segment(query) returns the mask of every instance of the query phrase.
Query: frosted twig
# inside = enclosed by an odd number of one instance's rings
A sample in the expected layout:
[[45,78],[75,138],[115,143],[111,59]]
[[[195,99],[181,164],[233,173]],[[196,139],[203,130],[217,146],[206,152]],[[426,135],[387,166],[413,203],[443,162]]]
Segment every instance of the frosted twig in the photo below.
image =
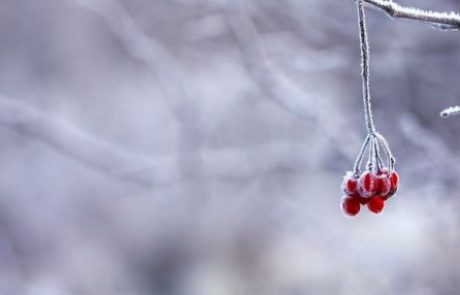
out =
[[367,164],[367,169],[370,171],[376,171],[374,163],[376,162],[376,156],[374,147],[375,143],[375,137],[372,133],[372,135],[370,135],[369,156]]
[[396,161],[392,153],[388,143],[387,141],[380,133],[376,132],[375,135],[376,137],[380,142],[388,158],[389,162],[389,168],[391,172],[394,168]]
[[[439,12],[427,10],[423,10],[416,8],[402,6],[390,0],[357,0],[359,6],[359,2],[363,1],[376,7],[384,11],[388,15],[393,18],[402,18],[414,20],[429,23],[434,27],[443,30],[460,30],[460,14],[453,12],[448,13],[446,12]],[[454,106],[441,111],[440,116],[444,118],[460,114],[460,106]]]
[[440,114],[440,115],[442,118],[446,118],[452,116],[459,115],[460,113],[460,106],[454,106],[443,110]]
[[381,170],[384,166],[383,162],[380,156],[380,151],[378,142],[377,141],[375,145],[377,156],[378,154],[377,159],[377,163],[378,161],[377,165],[379,170]]
[[370,141],[370,136],[368,135],[365,140],[362,146],[357,158],[353,167],[353,172],[355,177],[358,177],[360,173],[360,168],[365,152]]
[[375,133],[375,127],[373,119],[370,90],[369,75],[369,48],[365,17],[363,0],[358,0],[357,6],[358,10],[359,25],[360,33],[360,39],[362,67],[363,93],[363,100],[365,112],[365,120],[368,133],[369,134]]
[[401,6],[401,5],[396,3],[391,0],[364,0],[365,2],[374,6],[384,11],[388,15],[393,18],[401,18],[414,20],[428,23],[432,25],[437,28],[444,30],[460,30],[460,14],[453,12],[448,13],[446,12],[439,12],[419,9],[417,8]]
[[373,146],[375,157],[375,168],[377,171],[383,167],[383,163],[381,158],[380,155],[378,140],[376,137],[373,142]]

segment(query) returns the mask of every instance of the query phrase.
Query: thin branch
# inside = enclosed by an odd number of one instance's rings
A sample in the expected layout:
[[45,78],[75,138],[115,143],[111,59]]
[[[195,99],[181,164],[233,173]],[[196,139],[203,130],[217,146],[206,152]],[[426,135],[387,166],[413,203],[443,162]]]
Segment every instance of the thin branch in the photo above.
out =
[[441,112],[440,115],[443,118],[445,118],[453,116],[458,115],[460,114],[460,106],[454,106],[446,109]]
[[396,3],[391,0],[363,0],[367,3],[373,5],[373,6],[382,10],[388,15],[393,18],[401,18],[424,22],[428,23],[432,25],[437,28],[444,30],[460,30],[460,14],[453,12],[439,12],[427,10],[422,10],[417,8],[409,7],[402,6]]
[[355,177],[359,177],[360,173],[360,167],[365,153],[367,149],[367,147],[370,141],[370,137],[368,134],[362,146],[357,158],[353,167],[353,173]]
[[[426,10],[422,10],[417,8],[402,6],[390,0],[356,0],[359,1],[363,1],[380,9],[393,18],[401,18],[413,20],[428,23],[434,27],[443,30],[460,30],[460,14],[453,12],[439,12]],[[440,116],[444,118],[460,114],[460,106],[453,106],[441,111]]]
[[357,9],[358,7],[358,12],[360,35],[361,58],[362,62],[361,64],[362,72],[362,82],[363,100],[365,112],[365,120],[368,134],[372,134],[376,131],[373,119],[371,99],[369,77],[369,60],[370,56],[369,51],[369,46],[366,26],[366,22],[364,8],[364,0],[358,0]]

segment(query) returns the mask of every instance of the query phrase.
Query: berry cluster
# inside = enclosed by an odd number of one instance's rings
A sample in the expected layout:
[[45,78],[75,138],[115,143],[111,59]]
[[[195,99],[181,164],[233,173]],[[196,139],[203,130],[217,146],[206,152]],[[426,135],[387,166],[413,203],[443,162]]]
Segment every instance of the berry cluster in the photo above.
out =
[[348,172],[345,176],[342,186],[343,190],[346,195],[342,198],[342,208],[345,214],[350,216],[354,216],[358,214],[362,205],[366,205],[371,212],[378,214],[383,210],[385,201],[392,197],[397,191],[399,180],[399,174],[395,171],[390,172],[388,168],[384,167],[376,172],[370,171],[366,171],[360,176],[355,176],[352,172]]
[[[353,170],[346,173],[342,184],[342,188],[345,194],[341,201],[341,206],[344,213],[349,216],[354,216],[358,214],[362,205],[366,205],[370,211],[377,214],[381,212],[385,206],[385,202],[395,194],[398,188],[399,180],[399,175],[394,169],[395,161],[384,137],[376,132],[368,135],[364,143]],[[380,146],[384,149],[388,158],[389,168],[384,166],[379,150]],[[367,151],[369,155],[366,169],[362,174],[360,173],[363,156]]]
[[[369,210],[374,213],[381,213],[385,205],[385,201],[394,195],[397,189],[399,180],[398,175],[394,169],[395,161],[388,144],[386,140],[381,134],[376,131],[373,118],[369,78],[369,48],[366,25],[364,7],[364,0],[357,1],[360,35],[362,81],[364,112],[364,116],[367,129],[367,136],[359,153],[353,168],[352,172],[347,173],[344,180],[343,187],[346,195],[342,199],[341,205],[345,214],[349,216],[354,216],[358,214],[362,205],[367,205]],[[361,175],[362,161],[366,152],[368,155],[368,159],[365,172]],[[384,150],[389,164],[385,166],[380,154],[380,147]]]

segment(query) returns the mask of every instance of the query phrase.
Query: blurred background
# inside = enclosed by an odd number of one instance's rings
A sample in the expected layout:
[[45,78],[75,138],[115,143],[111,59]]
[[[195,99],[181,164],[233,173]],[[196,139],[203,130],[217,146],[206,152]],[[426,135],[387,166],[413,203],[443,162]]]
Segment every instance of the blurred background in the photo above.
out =
[[[50,0],[44,1],[0,0],[0,293],[26,295],[120,294],[125,295],[179,295],[418,294],[458,294],[460,289],[460,203],[458,199],[460,186],[460,118],[440,119],[439,111],[460,102],[460,32],[440,32],[425,24],[390,19],[376,9],[367,9],[371,52],[371,83],[377,129],[387,138],[396,157],[402,183],[396,197],[387,202],[383,215],[372,215],[365,207],[356,219],[345,218],[339,208],[342,176],[350,170],[366,134],[362,109],[356,6],[352,0]],[[400,3],[438,11],[460,10],[457,0],[407,0]]]

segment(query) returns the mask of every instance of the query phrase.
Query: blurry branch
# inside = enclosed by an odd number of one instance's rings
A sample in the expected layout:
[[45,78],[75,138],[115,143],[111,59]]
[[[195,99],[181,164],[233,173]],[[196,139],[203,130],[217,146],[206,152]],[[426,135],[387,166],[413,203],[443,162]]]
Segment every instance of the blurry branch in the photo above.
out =
[[[262,96],[264,96],[271,102],[298,119],[305,121],[308,119],[312,121],[317,121],[316,130],[333,143],[341,153],[350,158],[354,157],[354,147],[350,145],[345,146],[341,144],[342,131],[345,124],[339,114],[336,114],[336,106],[323,99],[312,99],[320,94],[306,92],[303,88],[288,77],[272,67],[269,63],[259,34],[256,27],[248,13],[244,1],[238,0],[236,2],[228,1],[231,5],[227,4],[226,9],[222,11],[224,19],[230,33],[233,38],[241,56],[244,67],[249,75],[255,83]],[[231,7],[236,7],[235,11],[231,11]],[[357,134],[348,134],[349,138]]]
[[183,115],[177,113],[181,104],[178,100],[178,98],[190,96],[191,91],[186,83],[186,78],[180,66],[175,59],[159,41],[146,34],[129,14],[123,6],[118,0],[67,0],[71,3],[95,13],[105,21],[112,34],[120,40],[130,56],[136,60],[141,62],[161,84],[162,89],[170,98],[174,99],[173,109],[174,115]]
[[[200,154],[203,137],[199,119],[198,97],[187,83],[187,79],[181,66],[161,42],[145,33],[125,8],[122,1],[114,0],[68,0],[72,3],[96,13],[106,21],[110,30],[121,42],[131,57],[142,62],[149,72],[159,83],[160,88],[165,95],[163,101],[178,124],[180,133],[178,146],[179,156],[177,160],[180,165],[182,174],[186,174],[192,177],[200,177],[202,160]],[[205,195],[204,191],[198,194]]]
[[[425,181],[425,179],[433,185],[441,182],[446,184],[450,187],[453,186],[458,187],[460,176],[460,166],[451,164],[460,161],[460,157],[447,146],[445,141],[435,132],[422,126],[417,118],[411,115],[403,115],[400,120],[400,129],[405,138],[408,142],[408,149],[411,150],[411,145],[416,147],[419,152],[415,153],[409,152],[410,161],[413,165],[408,165],[406,173],[414,176],[419,181]],[[445,189],[447,186],[441,185],[437,189]],[[426,175],[426,171],[430,171],[429,176]],[[443,195],[440,191],[438,195]]]
[[433,11],[423,10],[416,8],[402,6],[396,3],[391,0],[365,0],[365,2],[374,6],[384,11],[388,15],[393,18],[401,18],[414,20],[428,23],[432,25],[437,28],[444,30],[460,30],[460,16],[458,13],[450,12],[451,13],[443,12],[437,12]]
[[203,153],[203,174],[192,177],[183,174],[179,167],[177,155],[173,154],[161,157],[152,157],[130,153],[123,148],[98,138],[93,135],[82,130],[63,120],[55,118],[35,108],[28,106],[13,99],[0,95],[0,124],[13,130],[27,135],[40,141],[75,160],[87,167],[96,170],[117,180],[134,184],[138,188],[150,189],[154,187],[191,182],[197,180],[209,179],[239,181],[246,181],[280,167],[298,167],[301,172],[305,166],[312,166],[311,159],[305,151],[309,148],[307,146],[290,142],[277,142],[249,147],[244,149],[230,148],[215,150],[208,150]]
[[157,167],[160,163],[154,161],[147,157],[135,155],[128,152],[119,147],[113,145],[77,128],[63,120],[57,119],[36,109],[4,96],[0,96],[0,124],[39,140],[85,165],[117,179],[124,179],[144,187],[153,185],[157,175],[155,174]]
[[[106,21],[113,34],[119,38],[131,56],[136,59],[141,61],[155,77],[160,81],[164,91],[169,99],[165,99],[165,103],[171,105],[171,111],[179,123],[183,121],[184,129],[181,133],[184,148],[199,149],[200,133],[196,120],[194,107],[197,96],[188,85],[181,67],[161,42],[143,32],[139,26],[126,10],[121,1],[113,0],[68,0],[96,13]],[[237,18],[225,17],[226,23],[240,48],[245,66],[252,77],[272,102],[299,118],[304,119],[313,118],[325,121],[318,123],[320,127],[318,131],[334,140],[339,150],[348,157],[354,157],[353,147],[349,145],[342,145],[340,139],[342,128],[336,128],[336,123],[341,116],[335,115],[333,121],[323,114],[333,114],[336,107],[323,100],[317,101],[307,97],[305,91],[286,77],[273,70],[266,62],[262,48],[258,47],[260,43],[257,32],[250,19],[241,14],[237,14]],[[193,156],[186,152],[170,162],[176,165],[180,163],[189,168],[184,171],[178,170],[178,174],[181,181],[189,181],[193,179],[214,178],[232,180],[246,180],[283,164],[286,159],[283,150],[289,148],[292,144],[269,143],[269,144],[247,149],[223,149],[216,151],[207,150]],[[294,166],[305,149],[304,145],[299,145],[298,152],[293,155],[296,159],[289,165]],[[245,158],[252,159],[250,163],[246,163]]]

